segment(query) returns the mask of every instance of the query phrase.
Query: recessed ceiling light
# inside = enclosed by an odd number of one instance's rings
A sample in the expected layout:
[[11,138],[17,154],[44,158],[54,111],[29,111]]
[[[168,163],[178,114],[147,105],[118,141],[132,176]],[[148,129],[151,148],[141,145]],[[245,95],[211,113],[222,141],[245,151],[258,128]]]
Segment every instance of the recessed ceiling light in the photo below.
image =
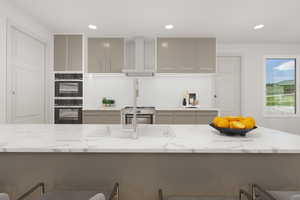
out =
[[88,28],[94,30],[98,29],[97,28],[97,26],[95,25],[90,24],[89,26],[88,24]]
[[264,25],[263,24],[259,24],[259,25],[254,26],[254,30],[256,30],[264,28]]
[[174,28],[174,25],[170,24],[166,25],[165,24],[165,29],[169,30]]
[[160,45],[163,46],[161,47],[168,48],[168,43],[167,42],[164,42]]

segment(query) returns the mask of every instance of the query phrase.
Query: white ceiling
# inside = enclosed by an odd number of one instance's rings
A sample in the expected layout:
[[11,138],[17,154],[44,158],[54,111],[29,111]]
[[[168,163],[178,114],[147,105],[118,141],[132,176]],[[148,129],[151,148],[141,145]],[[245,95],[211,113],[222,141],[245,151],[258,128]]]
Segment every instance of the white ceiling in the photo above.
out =
[[[86,33],[92,35],[169,35],[192,36],[212,36],[217,37],[218,41],[225,42],[300,42],[300,0],[7,0],[34,17],[38,21],[56,33]],[[95,24],[100,28],[96,31],[92,31],[87,28],[88,24]],[[264,24],[265,28],[260,30],[254,31],[253,26],[258,24]],[[163,26],[167,24],[172,24],[176,27],[172,30],[165,30]]]

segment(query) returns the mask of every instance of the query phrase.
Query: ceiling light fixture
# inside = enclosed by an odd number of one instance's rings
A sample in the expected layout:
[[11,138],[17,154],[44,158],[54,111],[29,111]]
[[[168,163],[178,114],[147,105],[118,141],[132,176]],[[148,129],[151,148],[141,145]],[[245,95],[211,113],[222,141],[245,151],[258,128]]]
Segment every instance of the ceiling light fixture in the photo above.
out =
[[259,25],[254,26],[254,30],[256,30],[264,28],[264,25],[263,24],[259,24]]
[[170,24],[166,25],[165,24],[165,29],[169,30],[174,28],[174,25]]
[[90,24],[89,26],[88,24],[88,28],[94,30],[98,29],[97,28],[97,26],[95,25]]

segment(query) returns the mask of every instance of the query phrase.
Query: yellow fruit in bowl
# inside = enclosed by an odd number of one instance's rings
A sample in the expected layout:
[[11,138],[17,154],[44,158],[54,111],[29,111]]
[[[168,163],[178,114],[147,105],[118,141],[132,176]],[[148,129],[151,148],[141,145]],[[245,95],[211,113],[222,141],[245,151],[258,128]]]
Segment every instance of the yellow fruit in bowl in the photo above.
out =
[[229,121],[238,121],[243,119],[243,117],[239,116],[225,116],[224,118],[228,120]]
[[244,120],[240,122],[243,124],[244,124],[246,129],[250,129],[254,128],[255,125],[255,121],[254,121],[250,119],[244,119]]
[[216,126],[220,128],[229,128],[229,121],[226,119],[223,118],[218,121]]
[[224,118],[218,116],[214,118],[212,122],[216,127],[218,123],[218,122]]
[[246,126],[241,122],[239,121],[232,121],[230,125],[231,125],[231,128],[238,129],[245,129]]
[[248,120],[252,122],[255,127],[256,123],[256,122],[254,118],[252,117],[245,117],[244,120]]
[[233,128],[233,121],[229,121],[229,128]]

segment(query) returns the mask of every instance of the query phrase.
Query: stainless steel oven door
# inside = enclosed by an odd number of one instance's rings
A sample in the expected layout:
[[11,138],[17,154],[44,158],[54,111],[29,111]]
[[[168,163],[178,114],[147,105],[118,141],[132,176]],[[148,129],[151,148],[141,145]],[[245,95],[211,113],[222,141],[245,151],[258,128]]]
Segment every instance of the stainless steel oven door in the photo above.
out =
[[82,122],[82,108],[77,108],[66,107],[62,108],[55,108],[55,123],[58,124],[81,124]]
[[82,87],[82,81],[56,81],[55,84],[55,97],[81,97],[83,96]]
[[[151,114],[137,114],[137,123],[140,124],[153,124],[153,115]],[[125,123],[128,124],[132,124],[133,114],[125,114]]]

